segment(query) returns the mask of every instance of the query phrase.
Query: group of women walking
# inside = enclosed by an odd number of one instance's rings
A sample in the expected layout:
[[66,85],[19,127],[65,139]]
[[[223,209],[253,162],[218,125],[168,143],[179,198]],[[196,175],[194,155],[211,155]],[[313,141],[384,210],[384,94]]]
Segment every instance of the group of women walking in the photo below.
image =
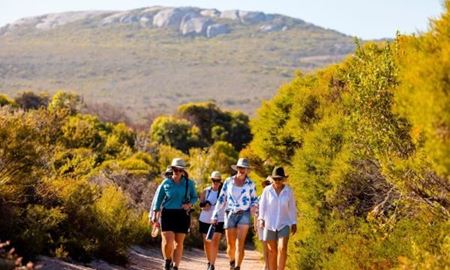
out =
[[190,212],[194,204],[199,200],[201,211],[199,218],[199,230],[203,237],[204,250],[207,261],[207,270],[214,270],[221,237],[225,232],[230,270],[240,270],[245,254],[245,240],[253,219],[254,227],[263,244],[265,256],[265,269],[274,270],[284,270],[287,256],[287,246],[290,234],[296,233],[296,206],[292,190],[284,181],[288,178],[282,167],[275,167],[272,173],[263,183],[264,189],[260,197],[257,197],[255,184],[248,176],[250,166],[247,159],[241,158],[231,167],[236,173],[222,182],[222,174],[218,171],[213,171],[210,176],[211,184],[201,192],[198,198],[194,181],[189,178],[185,161],[177,157],[166,170],[163,181],[159,186],[155,194],[150,211],[150,216],[153,228],[161,229],[162,242],[161,247],[163,256],[165,260],[164,270],[178,270],[183,251],[183,243],[186,235],[190,229],[191,217]]

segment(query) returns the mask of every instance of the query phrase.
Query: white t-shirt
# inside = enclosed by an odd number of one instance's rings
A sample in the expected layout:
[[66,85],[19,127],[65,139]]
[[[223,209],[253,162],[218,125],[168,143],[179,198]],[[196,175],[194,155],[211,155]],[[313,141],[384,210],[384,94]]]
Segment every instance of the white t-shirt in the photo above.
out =
[[[218,191],[214,191],[210,186],[209,188],[205,190],[205,201],[207,201],[211,202],[211,206],[208,210],[202,209],[201,214],[200,212],[199,220],[202,222],[210,224],[214,208],[216,204],[218,196]],[[218,222],[224,222],[224,210],[220,210],[219,215]]]

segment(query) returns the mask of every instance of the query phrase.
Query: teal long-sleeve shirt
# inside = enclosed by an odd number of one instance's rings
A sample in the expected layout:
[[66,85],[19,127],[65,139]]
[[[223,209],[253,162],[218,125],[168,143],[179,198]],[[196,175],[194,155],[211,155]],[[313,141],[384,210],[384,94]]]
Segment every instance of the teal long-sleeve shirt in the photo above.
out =
[[195,204],[198,199],[195,187],[194,181],[186,179],[184,176],[179,183],[175,183],[171,178],[164,179],[157,191],[157,194],[155,194],[156,200],[155,204],[153,206],[153,211],[160,211],[161,208],[172,209],[181,209],[183,203],[185,199],[186,185],[186,181],[188,181],[188,186],[187,199],[191,204]]

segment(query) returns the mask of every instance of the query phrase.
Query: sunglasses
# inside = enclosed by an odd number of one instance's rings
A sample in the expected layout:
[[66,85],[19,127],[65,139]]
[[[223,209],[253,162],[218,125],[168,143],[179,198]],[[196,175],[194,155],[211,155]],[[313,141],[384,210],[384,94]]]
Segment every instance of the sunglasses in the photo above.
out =
[[274,181],[280,181],[284,180],[284,178],[273,178]]
[[172,170],[174,171],[172,172],[178,172],[176,173],[181,172],[183,171],[183,169],[175,168],[175,166]]
[[222,181],[219,179],[212,179],[212,182],[217,183]]

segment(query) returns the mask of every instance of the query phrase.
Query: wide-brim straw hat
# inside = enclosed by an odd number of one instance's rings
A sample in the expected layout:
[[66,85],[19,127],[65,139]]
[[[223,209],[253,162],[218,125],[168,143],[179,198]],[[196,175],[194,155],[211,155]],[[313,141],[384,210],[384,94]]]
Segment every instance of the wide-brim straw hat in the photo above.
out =
[[174,158],[171,163],[170,167],[172,168],[176,168],[185,170],[186,168],[186,164],[184,160],[180,158]]
[[240,167],[247,168],[247,169],[250,168],[249,162],[248,159],[244,158],[239,158],[237,162],[237,164],[233,165],[231,165],[231,168],[236,171],[239,170],[236,168]]

